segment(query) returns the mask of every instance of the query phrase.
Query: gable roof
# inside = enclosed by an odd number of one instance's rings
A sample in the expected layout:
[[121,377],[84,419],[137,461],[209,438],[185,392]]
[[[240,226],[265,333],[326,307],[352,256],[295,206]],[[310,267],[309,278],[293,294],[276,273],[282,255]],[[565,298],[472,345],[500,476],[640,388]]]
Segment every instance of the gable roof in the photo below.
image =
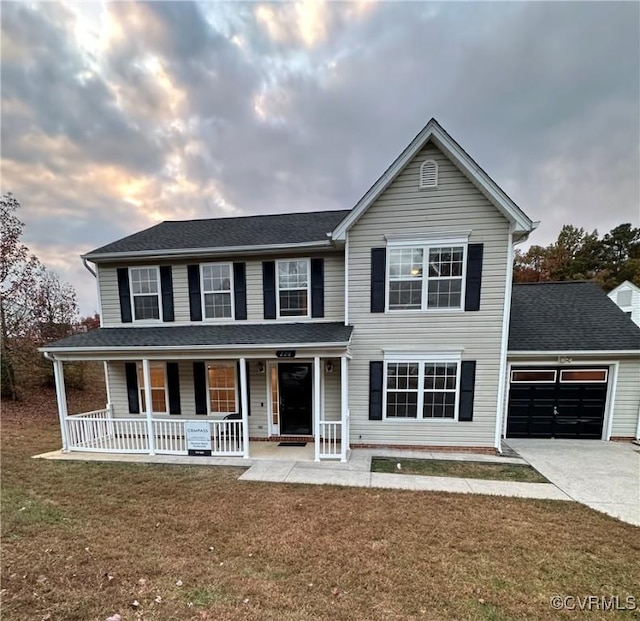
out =
[[613,294],[624,288],[628,288],[640,294],[640,288],[633,283],[627,280],[626,280],[620,284],[608,293],[609,297],[613,297]]
[[96,249],[84,255],[85,260],[116,259],[122,256],[150,257],[159,254],[165,256],[209,254],[218,249],[227,252],[239,252],[245,250],[255,250],[257,246],[262,250],[332,245],[329,234],[342,219],[348,214],[349,210],[247,216],[243,217],[202,219],[182,221],[166,221]]
[[506,194],[489,176],[439,124],[433,117],[421,131],[365,194],[345,219],[337,225],[332,234],[334,239],[343,239],[346,233],[400,173],[418,152],[430,141],[446,154],[498,210],[515,226],[514,232],[523,236],[534,230],[537,226]]
[[535,352],[540,351],[579,351],[640,350],[640,329],[606,294],[596,283],[588,281],[566,281],[566,282],[520,283],[513,285],[508,350],[512,352],[525,351]]
[[199,325],[139,327],[104,327],[73,335],[55,342],[46,344],[40,351],[62,352],[67,351],[103,351],[107,350],[120,351],[160,348],[179,349],[245,349],[255,347],[263,348],[284,346],[291,347],[347,346],[351,337],[352,327],[339,322],[312,322],[288,324],[229,324],[214,326]]

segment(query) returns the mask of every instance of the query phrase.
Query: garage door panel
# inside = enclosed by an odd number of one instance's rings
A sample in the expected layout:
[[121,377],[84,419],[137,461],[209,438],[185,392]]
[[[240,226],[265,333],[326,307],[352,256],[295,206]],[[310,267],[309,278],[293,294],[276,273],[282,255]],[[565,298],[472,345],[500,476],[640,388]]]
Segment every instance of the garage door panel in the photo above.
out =
[[607,383],[568,383],[561,380],[563,368],[544,368],[557,371],[555,383],[511,383],[510,387],[509,410],[507,422],[507,437],[601,439],[602,433],[607,391]]

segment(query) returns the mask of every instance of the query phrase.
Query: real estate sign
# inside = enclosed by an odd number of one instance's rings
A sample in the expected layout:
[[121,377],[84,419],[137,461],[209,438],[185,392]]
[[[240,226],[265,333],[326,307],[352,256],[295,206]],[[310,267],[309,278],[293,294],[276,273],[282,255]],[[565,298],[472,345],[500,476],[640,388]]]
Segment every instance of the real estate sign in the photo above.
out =
[[188,455],[193,456],[211,456],[212,452],[211,433],[210,423],[206,422],[191,421],[184,424],[185,433]]

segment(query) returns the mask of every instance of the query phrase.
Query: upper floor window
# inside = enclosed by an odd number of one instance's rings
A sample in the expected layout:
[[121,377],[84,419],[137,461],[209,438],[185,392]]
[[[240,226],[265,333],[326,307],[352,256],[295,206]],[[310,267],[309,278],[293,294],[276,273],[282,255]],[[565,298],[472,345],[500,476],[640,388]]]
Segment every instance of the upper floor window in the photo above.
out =
[[233,272],[231,263],[220,263],[216,264],[205,264],[201,265],[203,313],[205,319],[212,319],[229,318],[233,317]]
[[438,166],[437,162],[431,159],[428,159],[423,162],[420,168],[419,183],[419,188],[421,189],[438,187]]
[[133,313],[134,320],[160,320],[159,271],[157,267],[143,267],[141,268],[130,268],[130,276]]
[[[166,368],[164,363],[158,363],[150,362],[150,382],[152,410],[153,413],[168,413],[167,398]],[[137,364],[139,398],[141,406],[141,412],[146,412],[146,404],[145,381],[142,362]]]
[[309,317],[310,284],[309,270],[309,259],[301,260],[287,260],[277,261],[277,289],[278,317],[290,317],[294,316]]
[[388,251],[388,310],[462,309],[463,286],[465,259],[465,246],[424,246],[391,248]]

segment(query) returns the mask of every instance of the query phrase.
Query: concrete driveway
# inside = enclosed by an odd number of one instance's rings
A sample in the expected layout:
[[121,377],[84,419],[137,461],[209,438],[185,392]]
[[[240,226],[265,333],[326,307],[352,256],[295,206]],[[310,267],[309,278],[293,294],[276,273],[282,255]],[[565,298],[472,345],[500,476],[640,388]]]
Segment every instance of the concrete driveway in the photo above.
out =
[[508,439],[506,443],[550,481],[573,499],[590,507],[629,523],[640,526],[640,447],[630,443],[623,443],[582,440]]

